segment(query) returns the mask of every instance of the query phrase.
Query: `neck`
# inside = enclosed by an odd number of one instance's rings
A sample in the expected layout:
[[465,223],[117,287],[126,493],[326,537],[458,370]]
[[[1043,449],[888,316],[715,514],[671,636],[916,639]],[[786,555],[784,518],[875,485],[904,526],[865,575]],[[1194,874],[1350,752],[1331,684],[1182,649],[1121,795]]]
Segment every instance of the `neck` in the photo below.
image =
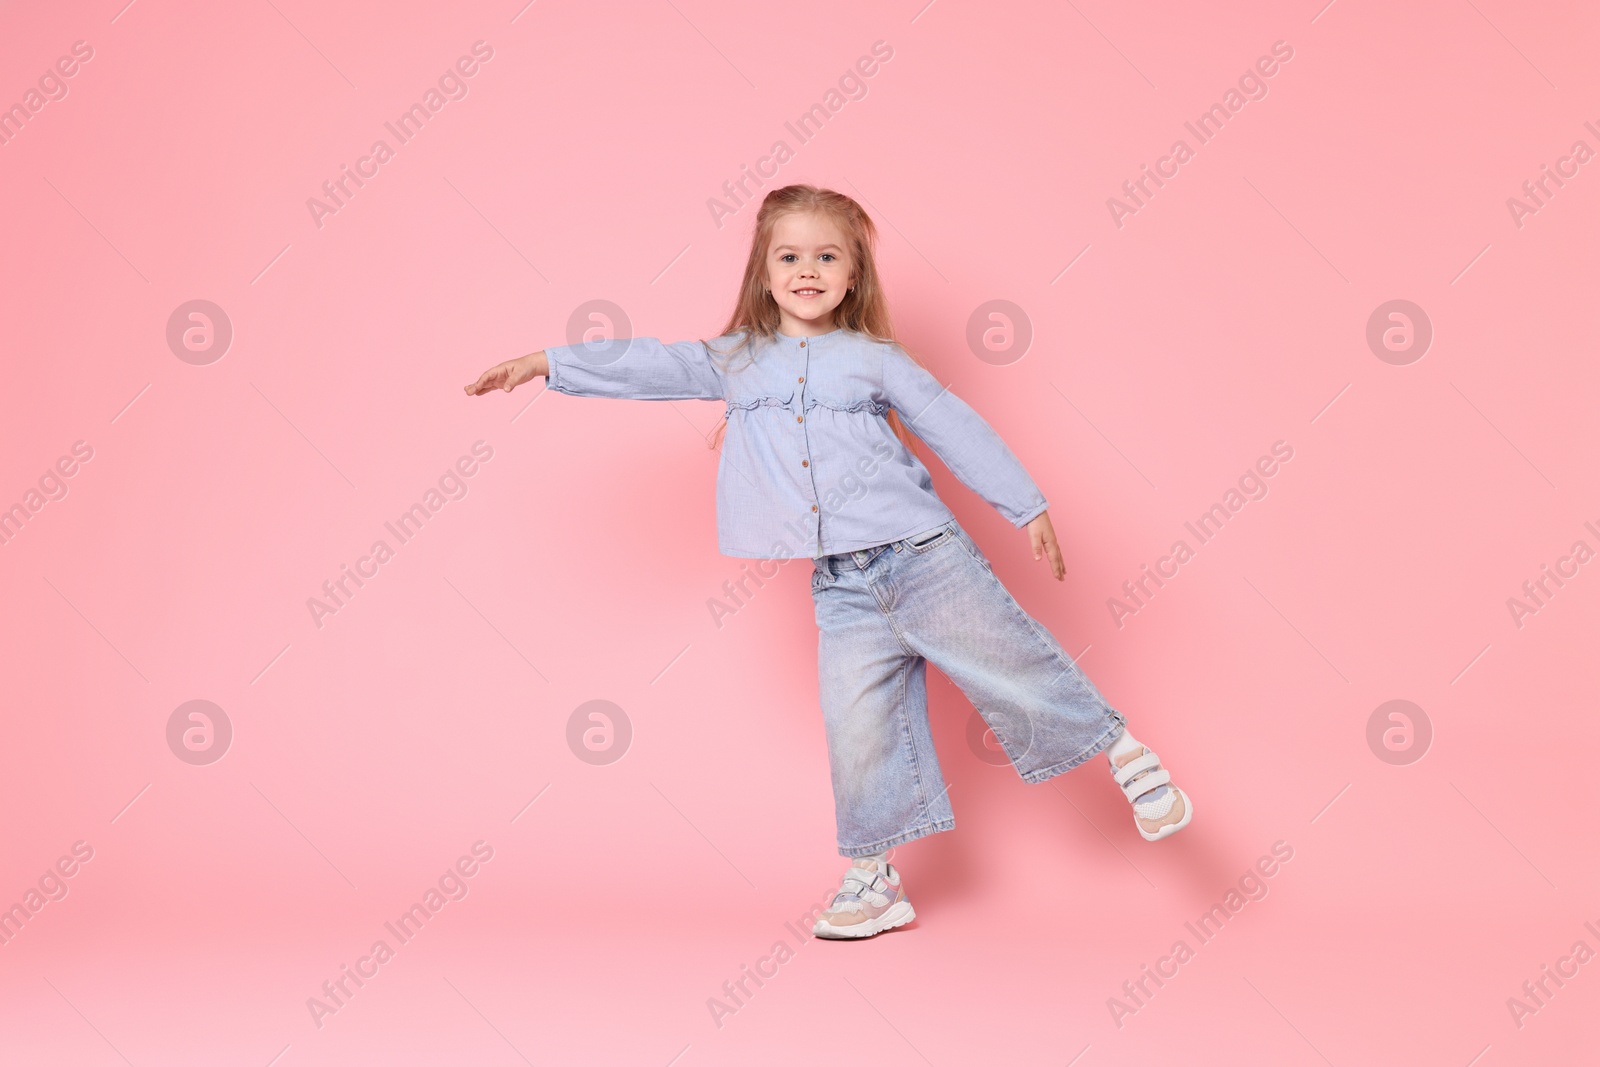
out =
[[831,314],[825,318],[812,321],[799,320],[786,315],[782,316],[778,328],[779,332],[791,337],[815,337],[832,332],[838,328]]
[[779,309],[778,322],[778,332],[794,338],[818,338],[823,334],[838,330],[838,323],[834,323],[834,311],[809,321],[804,318],[796,318],[784,310]]

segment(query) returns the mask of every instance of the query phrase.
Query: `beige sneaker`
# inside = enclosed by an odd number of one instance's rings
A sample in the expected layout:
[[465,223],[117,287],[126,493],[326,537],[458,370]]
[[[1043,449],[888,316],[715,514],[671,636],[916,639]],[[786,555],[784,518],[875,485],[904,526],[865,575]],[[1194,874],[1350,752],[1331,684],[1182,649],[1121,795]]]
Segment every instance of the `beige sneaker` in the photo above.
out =
[[1186,794],[1171,782],[1171,775],[1161,764],[1155,753],[1142,745],[1137,751],[1131,751],[1112,761],[1111,773],[1133,807],[1136,826],[1145,840],[1154,841],[1175,833],[1188,825],[1193,815],[1193,806]]
[[812,929],[816,937],[830,939],[852,939],[869,937],[904,924],[916,917],[901,884],[899,871],[886,860],[882,872],[872,858],[857,858],[845,873],[840,890],[827,911],[821,914]]

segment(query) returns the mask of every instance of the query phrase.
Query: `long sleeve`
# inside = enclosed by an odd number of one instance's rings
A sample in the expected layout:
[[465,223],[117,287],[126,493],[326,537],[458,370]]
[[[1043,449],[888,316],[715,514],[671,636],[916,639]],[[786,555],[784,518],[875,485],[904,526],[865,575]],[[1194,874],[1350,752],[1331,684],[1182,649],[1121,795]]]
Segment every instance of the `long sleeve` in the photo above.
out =
[[980,415],[896,346],[885,346],[882,365],[883,389],[886,400],[900,415],[910,430],[928,444],[962,483],[996,509],[999,514],[1019,529],[1049,507],[1046,499],[1010,448]]
[[647,400],[724,399],[724,387],[705,343],[699,340],[667,343],[648,336],[546,348],[548,363],[547,388],[571,395]]

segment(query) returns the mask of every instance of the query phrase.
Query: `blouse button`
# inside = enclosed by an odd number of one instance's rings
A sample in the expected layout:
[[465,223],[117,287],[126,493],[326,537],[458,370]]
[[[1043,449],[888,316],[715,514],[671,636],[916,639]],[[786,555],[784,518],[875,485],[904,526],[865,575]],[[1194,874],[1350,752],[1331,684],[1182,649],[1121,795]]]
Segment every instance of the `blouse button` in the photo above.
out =
[[798,378],[798,382],[799,382],[803,383],[805,380],[804,376],[802,376]]
[[817,505],[812,505],[811,510],[815,513],[818,509]]
[[799,347],[806,347],[807,343],[804,339],[799,342]]
[[808,460],[803,459],[802,462],[802,466],[808,468],[809,464]]
[[803,416],[797,416],[797,422],[803,422]]

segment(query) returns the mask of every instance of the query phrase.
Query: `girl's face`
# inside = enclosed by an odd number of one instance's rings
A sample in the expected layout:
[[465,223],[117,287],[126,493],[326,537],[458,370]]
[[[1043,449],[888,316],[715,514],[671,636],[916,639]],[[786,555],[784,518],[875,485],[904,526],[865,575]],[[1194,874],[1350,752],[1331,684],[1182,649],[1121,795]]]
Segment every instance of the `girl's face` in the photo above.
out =
[[847,237],[831,219],[815,213],[787,213],[775,223],[767,258],[767,285],[780,310],[780,331],[791,336],[811,336],[833,330],[833,313],[855,281]]

